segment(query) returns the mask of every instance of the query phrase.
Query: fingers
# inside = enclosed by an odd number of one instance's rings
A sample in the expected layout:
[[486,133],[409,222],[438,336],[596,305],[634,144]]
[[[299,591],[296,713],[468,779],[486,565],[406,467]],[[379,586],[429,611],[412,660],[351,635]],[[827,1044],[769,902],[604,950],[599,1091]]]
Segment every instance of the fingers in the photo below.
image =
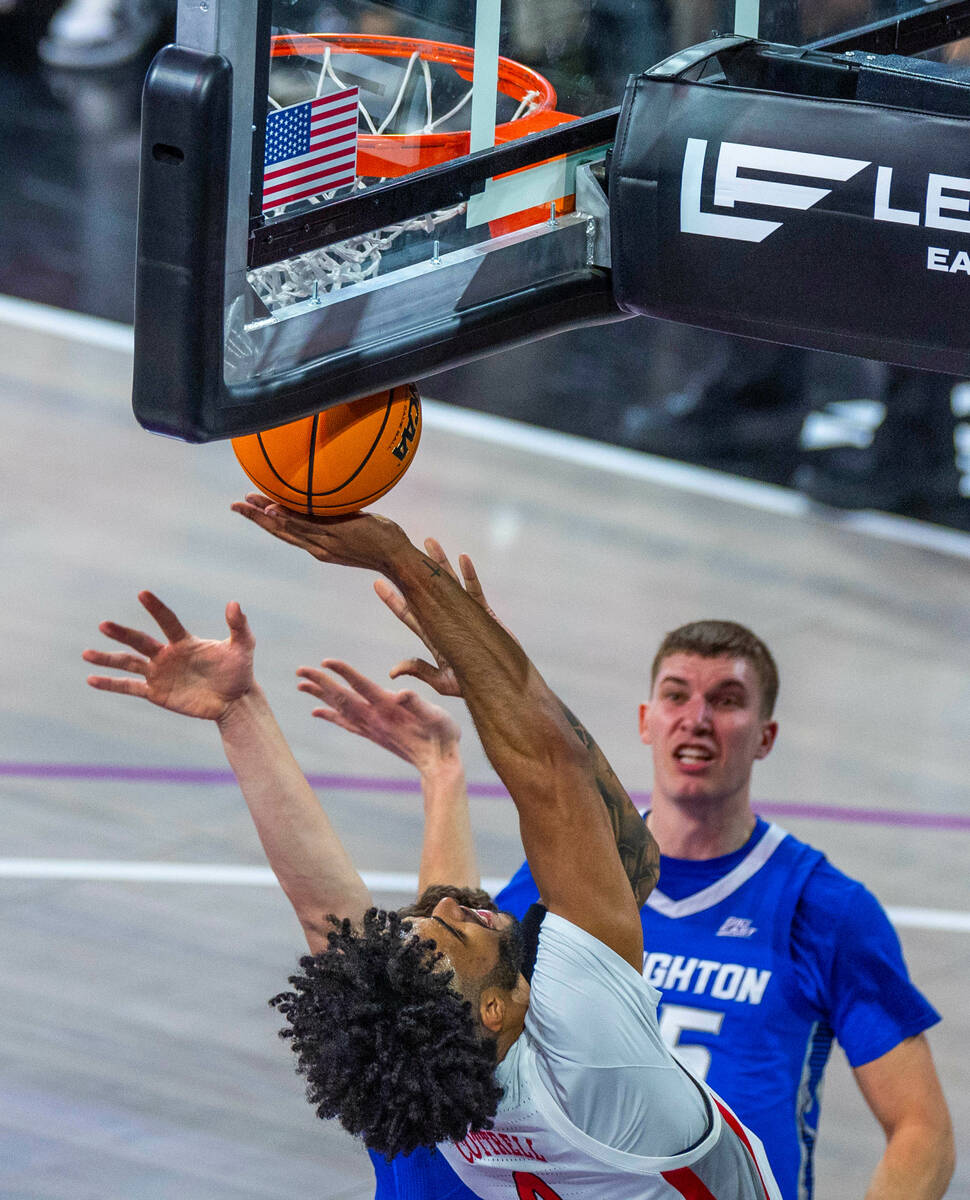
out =
[[[246,501],[232,503],[230,507],[232,511],[245,517],[279,539],[292,545],[309,550],[306,538],[298,535],[290,530],[284,523],[284,511],[267,498],[255,493],[247,494]],[[316,557],[325,557],[325,553],[316,546],[311,552]]]
[[427,684],[438,691],[441,674],[440,668],[421,659],[411,658],[402,661],[389,671],[390,678],[394,679],[404,676],[413,677]]
[[[461,581],[469,595],[491,614],[491,610],[485,598],[482,586],[473,563],[468,555],[461,554],[458,559],[459,569],[461,573]],[[458,582],[458,576],[451,565],[440,543],[435,538],[427,538],[424,543],[427,554],[454,579]]]
[[337,714],[341,714],[350,724],[343,726],[359,731],[366,715],[366,706],[362,699],[349,690],[338,684],[323,671],[313,668],[300,667],[296,672],[300,680],[297,686],[300,691],[313,696],[331,707]]
[[[240,502],[262,510],[266,510],[274,506],[274,501],[260,493],[257,492],[247,493],[244,502]],[[236,505],[231,506],[235,509]]]
[[311,711],[311,716],[325,720],[351,733],[360,733],[359,729],[354,725],[349,722],[338,713],[332,710],[324,708],[316,708]]
[[138,594],[139,601],[157,623],[170,643],[174,643],[183,639],[189,635],[173,611],[157,598],[152,592],[145,590]]
[[448,731],[456,741],[460,738],[460,729],[443,709],[439,708],[425,700],[413,690],[405,689],[395,694],[394,701],[397,707],[404,710],[414,719],[424,725],[427,731],[439,733],[442,728],[449,727]]
[[87,684],[96,689],[143,698],[147,698],[148,692],[147,685],[144,681],[127,678],[104,677],[91,675],[87,677]]
[[324,562],[344,563],[348,565],[365,565],[347,558],[344,552],[348,549],[346,529],[341,533],[341,526],[358,526],[366,521],[368,530],[374,523],[390,527],[391,523],[373,513],[363,514],[357,512],[332,516],[314,516],[288,508],[258,493],[248,493],[244,501],[234,502],[230,507],[232,511],[249,519],[280,539],[305,550]]
[[[359,733],[359,728],[357,724],[349,721],[337,711],[330,708],[318,707],[311,710],[311,716],[329,721],[350,732]],[[314,695],[313,688],[309,685],[300,684],[297,689],[309,695]]]
[[328,659],[321,662],[321,667],[341,676],[358,694],[371,703],[380,703],[389,701],[394,699],[393,694],[387,691],[343,661]]
[[[325,720],[350,733],[363,737],[368,736],[363,723],[356,718],[355,714],[347,715],[336,709],[325,707],[318,707],[311,710],[311,716]],[[298,690],[319,699],[323,698],[316,694],[312,685],[302,683],[298,685]]]
[[397,754],[406,757],[396,743],[389,720],[394,700],[393,694],[384,692],[343,662],[327,663],[334,669],[341,668],[346,671],[348,680],[355,685],[362,684],[365,692],[375,695],[376,703],[355,691],[339,686],[325,671],[312,668],[299,668],[297,673],[301,680],[298,689],[317,698],[330,707],[319,707],[311,711],[313,716],[327,721],[346,731],[374,742]]
[[[390,718],[392,707],[401,708],[422,719],[428,719],[438,712],[410,688],[395,692],[384,689],[341,660],[324,660],[321,670],[304,667],[296,671],[302,682],[298,686],[299,690],[316,696],[330,705],[332,709],[326,719],[335,720],[336,715],[342,714],[361,724],[366,716]],[[341,675],[352,687],[355,695],[338,685],[327,675],[326,670]],[[429,672],[440,675],[440,671],[428,664],[424,664]],[[410,660],[400,667],[412,666],[419,660]],[[325,710],[319,710],[312,715],[325,716]],[[358,702],[357,695],[367,704]]]
[[421,640],[424,641],[423,633],[405,600],[396,589],[383,578],[374,581],[374,589],[377,595],[397,618]]
[[120,625],[111,621],[104,621],[97,626],[102,634],[111,639],[127,645],[147,658],[152,658],[163,648],[163,644],[144,632]]
[[488,609],[488,605],[484,595],[482,587],[473,563],[468,555],[460,554],[458,562],[466,592],[471,596],[483,607]]
[[83,660],[93,665],[114,669],[126,671],[144,676],[147,674],[149,664],[145,659],[129,654],[121,652],[107,652],[88,649],[83,652],[82,656]]
[[266,511],[262,507],[243,502],[236,502],[231,505],[231,511],[238,513],[280,539],[295,544],[293,536],[286,533],[277,514]]
[[407,605],[402,595],[384,578],[377,578],[373,584],[374,591],[385,604],[399,619],[404,620],[404,614],[407,610]]
[[440,543],[435,538],[427,538],[424,543],[425,549],[429,557],[445,570],[457,583],[458,577],[447,556]]
[[295,671],[300,681],[297,686],[299,690],[315,696],[336,708],[346,707],[354,703],[354,697],[352,693],[335,682],[324,672],[316,668],[300,667]]
[[227,604],[225,612],[225,620],[230,632],[230,643],[252,648],[254,640],[247,619],[238,602],[232,601]]

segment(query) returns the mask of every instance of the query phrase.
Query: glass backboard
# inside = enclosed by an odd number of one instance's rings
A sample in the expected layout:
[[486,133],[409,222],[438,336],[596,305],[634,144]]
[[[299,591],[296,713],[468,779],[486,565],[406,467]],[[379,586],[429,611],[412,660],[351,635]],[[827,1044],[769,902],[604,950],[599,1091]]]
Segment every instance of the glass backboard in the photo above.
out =
[[711,35],[736,33],[782,43],[819,45],[897,39],[899,15],[914,11],[923,22],[946,13],[946,37],[924,32],[922,49],[954,37],[966,3],[902,4],[882,0],[402,0],[179,0],[176,44],[161,51],[146,79],[136,311],[135,415],[149,428],[197,441],[251,432],[529,340],[581,324],[621,318],[611,291],[606,162],[627,77]]

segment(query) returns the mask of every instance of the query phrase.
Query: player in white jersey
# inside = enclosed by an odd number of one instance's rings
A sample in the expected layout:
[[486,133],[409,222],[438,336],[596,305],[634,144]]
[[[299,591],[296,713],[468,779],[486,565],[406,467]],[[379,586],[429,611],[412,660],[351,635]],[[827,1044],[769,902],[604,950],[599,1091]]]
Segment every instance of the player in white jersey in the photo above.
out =
[[474,1131],[454,1144],[442,1144],[441,1152],[468,1188],[489,1200],[513,1196],[527,1200],[584,1200],[591,1196],[608,1196],[613,1200],[648,1200],[679,1197],[779,1197],[760,1143],[719,1099],[679,1068],[660,1038],[656,1012],[659,993],[604,943],[550,911],[543,921],[525,1029],[495,1071],[503,1093],[491,1132]]
[[[777,1200],[777,1189],[755,1138],[665,1050],[656,1025],[657,993],[641,978],[642,932],[631,877],[655,883],[656,845],[584,729],[569,716],[516,643],[435,561],[417,550],[395,524],[370,515],[327,521],[299,516],[254,495],[233,508],[274,535],[325,561],[377,570],[399,589],[415,618],[454,671],[486,752],[517,806],[523,843],[547,909],[533,983],[534,997],[518,969],[512,920],[443,899],[431,916],[402,923],[398,915],[369,911],[360,930],[345,920],[330,934],[328,949],[304,962],[292,991],[277,998],[319,1115],[334,1116],[387,1156],[436,1143],[482,1197],[549,1200],[605,1196],[633,1200],[681,1196],[733,1200]],[[639,854],[643,869],[632,873],[622,859]]]

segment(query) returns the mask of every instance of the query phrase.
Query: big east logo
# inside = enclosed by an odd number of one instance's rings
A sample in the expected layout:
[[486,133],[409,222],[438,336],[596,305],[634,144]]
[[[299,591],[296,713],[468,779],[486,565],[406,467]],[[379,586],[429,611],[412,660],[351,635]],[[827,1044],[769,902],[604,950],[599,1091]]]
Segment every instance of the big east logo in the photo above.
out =
[[[768,147],[726,142],[720,144],[714,181],[713,208],[733,209],[737,203],[808,211],[835,189],[739,174],[745,169],[766,175],[799,176],[803,178],[845,183],[872,165],[871,161]],[[893,167],[877,164],[872,187],[871,219],[877,221],[970,234],[970,178],[928,172],[923,206],[920,210],[897,207],[892,204]],[[680,222],[681,232],[759,243],[783,226],[782,222],[701,210],[701,188],[708,143],[705,139],[689,138],[686,145],[681,179]]]
[[411,390],[407,421],[402,430],[399,442],[392,449],[392,453],[399,461],[404,461],[415,438],[420,416],[420,403],[417,391],[412,385]]

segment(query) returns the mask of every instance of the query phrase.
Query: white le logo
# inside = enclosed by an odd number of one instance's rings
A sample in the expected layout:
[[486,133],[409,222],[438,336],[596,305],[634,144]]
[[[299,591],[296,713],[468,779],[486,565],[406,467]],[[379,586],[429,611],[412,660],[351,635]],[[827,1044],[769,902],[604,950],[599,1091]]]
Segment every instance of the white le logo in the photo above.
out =
[[[805,176],[844,182],[869,165],[867,161],[726,142],[721,144],[717,165],[713,203],[716,207],[733,208],[736,202],[805,210],[813,206],[830,193],[831,188],[820,188],[762,179],[739,177],[738,172],[741,168],[781,174]],[[701,187],[704,163],[708,144],[706,140],[689,138],[685,150],[681,191],[681,232],[760,243],[781,226],[780,222],[733,216],[701,211]]]

